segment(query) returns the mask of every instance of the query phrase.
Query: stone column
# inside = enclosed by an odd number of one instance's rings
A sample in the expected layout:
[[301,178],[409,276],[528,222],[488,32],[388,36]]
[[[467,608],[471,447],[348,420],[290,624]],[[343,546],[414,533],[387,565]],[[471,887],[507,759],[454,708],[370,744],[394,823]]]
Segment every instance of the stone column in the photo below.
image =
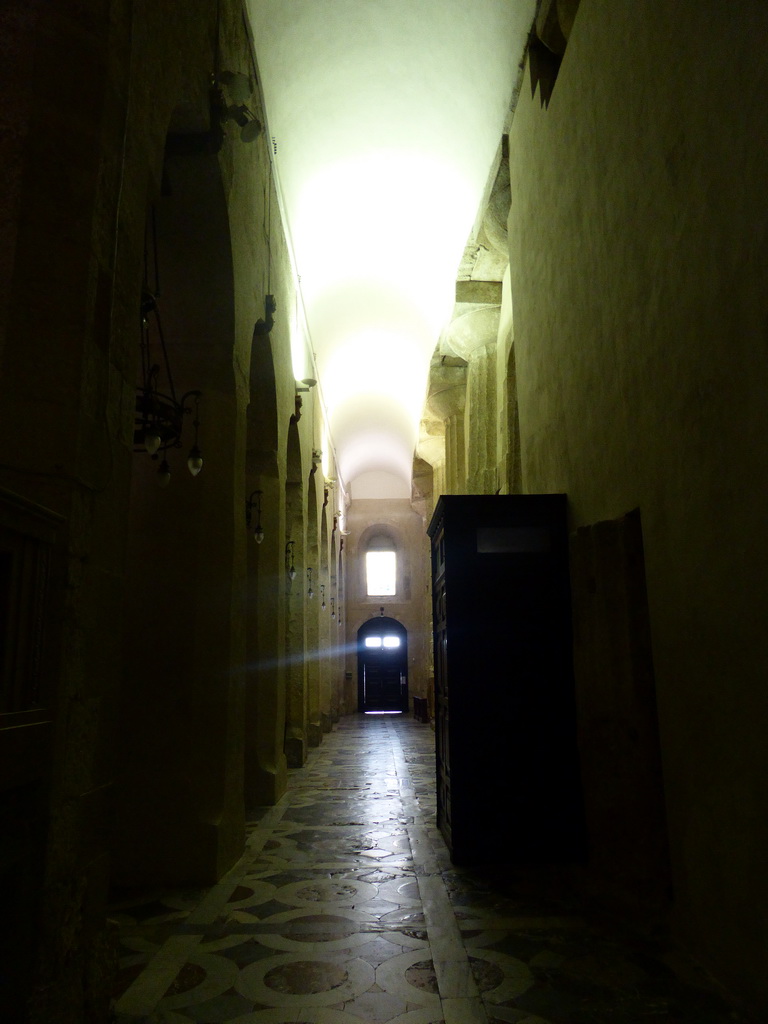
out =
[[[304,601],[306,586],[304,546],[303,488],[299,482],[286,486],[286,545],[284,561],[280,574],[285,590],[287,606],[286,641],[286,680],[287,686],[285,750],[288,766],[294,768],[303,766],[307,753],[307,721],[308,717],[307,678],[305,657],[306,645],[306,627]],[[296,571],[295,579],[290,580],[289,569],[292,565]]]
[[497,468],[496,389],[496,346],[495,342],[472,351],[469,358],[466,413],[467,433],[467,492],[477,494],[493,494],[499,487]]
[[285,599],[283,591],[285,538],[280,528],[284,513],[280,499],[283,488],[277,478],[260,477],[257,481],[262,491],[262,525],[264,529],[264,541],[257,545],[251,535],[248,542],[247,649],[245,678],[246,692],[245,770],[245,801],[247,809],[276,803],[285,790],[287,779],[287,765],[284,751],[286,710],[285,683]]
[[456,304],[457,313],[440,342],[440,350],[452,353],[450,357],[454,362],[459,361],[469,368],[465,371],[466,389],[463,429],[466,433],[466,448],[463,462],[459,451],[449,454],[449,445],[455,448],[464,438],[457,425],[449,423],[446,430],[446,462],[448,469],[448,487],[450,493],[494,493],[498,487],[496,465],[497,432],[496,427],[496,348],[501,308],[498,304],[479,302],[461,302]]
[[438,354],[433,360],[430,372],[428,395],[421,423],[420,439],[417,451],[419,457],[432,466],[434,475],[433,483],[435,496],[445,493],[462,493],[465,486],[465,449],[464,416],[466,392],[466,363],[462,358],[444,357]]

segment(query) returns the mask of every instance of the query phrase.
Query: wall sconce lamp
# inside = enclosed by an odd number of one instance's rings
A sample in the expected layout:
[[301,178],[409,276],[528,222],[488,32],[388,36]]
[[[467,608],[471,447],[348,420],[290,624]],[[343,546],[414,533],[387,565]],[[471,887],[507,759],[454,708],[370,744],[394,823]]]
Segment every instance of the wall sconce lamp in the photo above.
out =
[[314,596],[314,591],[312,585],[312,577],[313,571],[312,567],[307,567],[306,573],[307,573],[308,584],[308,588],[307,595],[311,600]]
[[331,619],[335,620],[336,618],[335,605],[335,599],[331,597],[330,601],[331,611]]
[[195,402],[193,426],[194,430],[194,437],[187,461],[188,468],[192,476],[196,477],[201,471],[203,464],[202,454],[198,444],[199,420],[199,407],[201,395],[199,391],[189,392],[189,397],[193,397]]
[[313,388],[317,385],[317,380],[313,378],[304,378],[300,383],[306,386],[296,386],[296,392],[307,392]]
[[271,331],[274,325],[274,314],[277,308],[276,301],[274,295],[268,294],[265,297],[265,313],[264,318],[257,319],[254,329],[254,335],[261,336],[268,335]]
[[321,610],[326,610],[326,604],[324,595],[325,593],[325,585],[321,584],[320,586],[321,596]]
[[262,124],[256,117],[246,104],[230,105],[224,110],[223,121],[233,121],[241,128],[240,135],[241,141],[247,144],[255,141],[262,132]]
[[289,540],[286,545],[285,552],[287,575],[291,581],[295,580],[297,574],[294,562],[294,550],[295,541]]
[[[168,449],[181,447],[184,416],[194,412],[194,436],[187,460],[187,466],[193,477],[199,474],[204,464],[199,443],[199,404],[203,393],[198,390],[187,391],[180,399],[176,398],[168,354],[156,298],[145,286],[142,294],[140,324],[141,379],[136,392],[133,448],[135,452],[147,452],[152,459],[157,459],[162,452],[163,458],[158,470],[158,485],[165,488],[170,483],[171,473],[166,454]],[[153,326],[157,336],[156,344],[153,338]],[[159,383],[163,374],[164,384]]]
[[[261,504],[262,490],[254,490],[246,501],[246,527],[250,528],[252,520],[252,514],[254,503],[257,508],[256,516],[257,518],[257,523],[254,529],[254,538],[257,544],[261,544],[264,538],[264,531],[261,522]],[[254,496],[258,497],[254,502]]]
[[[230,120],[240,126],[240,139],[245,143],[252,143],[258,138],[263,129],[262,124],[247,105],[251,92],[250,78],[240,73],[224,71],[211,76],[211,86],[209,94],[209,104],[211,116],[211,130],[207,133],[209,144],[206,151],[219,152],[223,139],[222,127]],[[231,101],[227,103],[224,96],[225,88]],[[213,127],[218,124],[218,131]]]
[[234,104],[245,104],[250,98],[252,90],[251,81],[246,74],[225,70],[218,73],[216,77],[217,82],[226,88]]

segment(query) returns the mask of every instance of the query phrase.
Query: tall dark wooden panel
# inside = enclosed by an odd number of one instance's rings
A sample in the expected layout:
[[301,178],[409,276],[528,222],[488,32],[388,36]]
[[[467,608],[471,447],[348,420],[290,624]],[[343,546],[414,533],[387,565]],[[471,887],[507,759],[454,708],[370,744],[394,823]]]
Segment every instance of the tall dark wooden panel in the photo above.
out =
[[584,845],[573,685],[566,507],[565,495],[509,495],[501,496],[441,496],[428,530],[432,543],[438,822],[455,862],[505,861],[511,863],[565,862],[582,859]]
[[27,1021],[27,1004],[37,968],[40,904],[46,881],[46,854],[50,793],[50,768],[53,745],[53,689],[52,634],[56,634],[60,610],[51,604],[54,587],[61,589],[55,550],[63,522],[58,515],[0,487],[0,905],[3,919],[0,928],[0,1021]]

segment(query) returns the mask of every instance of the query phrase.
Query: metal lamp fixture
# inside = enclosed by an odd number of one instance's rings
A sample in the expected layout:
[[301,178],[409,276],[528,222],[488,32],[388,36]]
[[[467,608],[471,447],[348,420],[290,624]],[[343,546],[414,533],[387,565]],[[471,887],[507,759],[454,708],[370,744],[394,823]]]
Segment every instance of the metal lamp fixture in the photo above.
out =
[[331,611],[331,619],[336,619],[335,604],[335,599],[331,597],[330,601]]
[[[249,77],[239,72],[224,71],[212,74],[211,99],[211,108],[218,113],[219,122],[223,125],[228,121],[234,121],[240,128],[240,139],[245,143],[252,143],[258,138],[263,129],[262,124],[247,105],[251,92],[251,83]],[[223,87],[227,92],[232,102],[228,104],[224,100]]]
[[246,501],[246,527],[250,528],[252,520],[252,512],[255,503],[257,509],[256,514],[257,522],[255,527],[253,536],[257,544],[261,544],[264,539],[265,534],[261,522],[261,503],[262,491],[257,489],[253,491]]
[[321,610],[326,610],[326,604],[324,595],[325,591],[325,585],[321,584],[320,586],[321,596]]
[[246,104],[232,105],[225,108],[223,115],[223,121],[233,120],[240,128],[240,138],[243,143],[252,143],[258,138],[262,131],[263,126]]
[[181,448],[184,417],[194,411],[194,435],[187,462],[190,473],[196,477],[204,465],[199,443],[199,406],[202,393],[198,390],[190,390],[177,399],[164,335],[156,297],[145,287],[142,293],[140,347],[141,356],[140,383],[137,388],[134,425],[134,452],[147,452],[155,461],[162,453],[162,461],[158,470],[159,486],[167,486],[171,476],[167,455],[168,448]]
[[306,573],[307,573],[308,584],[308,588],[307,595],[311,600],[314,596],[314,592],[312,584],[312,579],[313,571],[312,567],[307,567]]
[[297,574],[294,561],[294,547],[295,543],[293,540],[289,540],[286,544],[285,554],[286,560],[286,569],[288,577],[291,581],[295,580]]
[[226,88],[233,102],[237,104],[246,104],[250,98],[252,91],[251,81],[248,75],[238,72],[234,72],[226,70],[220,72],[214,77],[218,83]]

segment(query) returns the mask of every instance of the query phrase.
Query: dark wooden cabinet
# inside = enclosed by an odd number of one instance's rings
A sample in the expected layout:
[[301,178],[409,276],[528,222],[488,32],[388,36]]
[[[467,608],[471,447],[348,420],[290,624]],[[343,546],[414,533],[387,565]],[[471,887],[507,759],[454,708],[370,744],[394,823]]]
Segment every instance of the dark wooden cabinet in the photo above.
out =
[[584,841],[576,738],[565,495],[456,496],[441,496],[428,529],[432,542],[433,604],[438,822],[455,863],[502,861],[510,863],[566,862],[583,859]]

